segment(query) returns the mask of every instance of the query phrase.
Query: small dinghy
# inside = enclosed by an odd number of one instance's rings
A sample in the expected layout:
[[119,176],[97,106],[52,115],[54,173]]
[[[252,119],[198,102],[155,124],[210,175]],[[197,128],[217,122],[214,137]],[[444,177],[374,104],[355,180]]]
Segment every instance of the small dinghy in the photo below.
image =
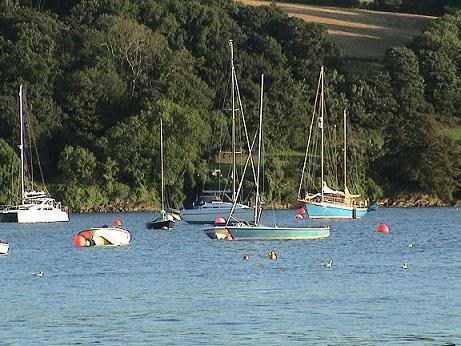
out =
[[9,243],[7,241],[1,240],[0,241],[0,255],[7,255],[9,250]]
[[118,219],[113,222],[112,228],[106,225],[102,227],[95,227],[84,230],[80,232],[74,237],[73,241],[74,247],[104,246],[114,246],[129,245],[131,238],[131,236],[129,231],[121,227],[122,225],[121,221]]

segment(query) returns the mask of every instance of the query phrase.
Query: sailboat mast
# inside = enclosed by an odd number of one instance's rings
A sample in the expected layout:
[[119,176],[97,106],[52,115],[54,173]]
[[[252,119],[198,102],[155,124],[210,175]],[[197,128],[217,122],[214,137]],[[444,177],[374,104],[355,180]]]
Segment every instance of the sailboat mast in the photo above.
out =
[[20,174],[21,184],[21,204],[24,204],[25,187],[23,186],[25,185],[24,178],[24,151],[25,149],[24,137],[23,110],[23,91],[22,93],[23,87],[21,83],[19,91],[19,101],[20,123],[20,132],[21,142],[20,146],[21,164],[20,168],[21,170]]
[[235,145],[236,139],[236,131],[235,124],[236,120],[235,111],[235,73],[234,62],[233,41],[231,40],[229,41],[230,51],[231,77],[231,87],[232,109],[232,200],[234,203],[237,199],[236,192],[236,143]]
[[346,150],[347,146],[346,131],[346,109],[344,109],[343,118],[343,123],[344,145],[343,153],[344,171],[344,191],[346,194],[347,186],[347,155]]
[[324,68],[322,65],[321,70],[321,94],[320,105],[321,103],[320,113],[319,126],[321,130],[321,183],[321,198],[323,202],[324,196],[323,184],[324,180]]
[[160,118],[160,142],[161,162],[161,207],[162,213],[163,213],[165,209],[164,206],[164,174],[163,155],[163,125],[162,118]]
[[264,73],[261,76],[261,80],[260,103],[259,126],[258,160],[257,166],[256,187],[256,193],[255,210],[254,219],[255,225],[259,225],[259,220],[260,212],[259,214],[260,203],[260,199],[259,195],[260,193],[259,189],[260,183],[260,174],[261,158],[262,136],[262,127],[263,105],[263,100],[264,78]]

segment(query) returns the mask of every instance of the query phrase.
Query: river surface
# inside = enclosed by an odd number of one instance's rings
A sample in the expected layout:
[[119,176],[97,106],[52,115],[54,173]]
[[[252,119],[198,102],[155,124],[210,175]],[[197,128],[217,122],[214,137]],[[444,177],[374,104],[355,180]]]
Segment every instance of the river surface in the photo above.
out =
[[[363,220],[337,221],[328,222],[333,227],[330,239],[305,241],[219,241],[208,239],[200,226],[178,223],[173,231],[146,230],[144,224],[151,219],[148,213],[92,214],[72,214],[70,223],[31,225],[0,223],[0,238],[10,242],[10,255],[0,257],[0,272],[1,284],[0,345],[199,345],[442,345],[461,344],[461,210],[454,208],[410,209],[384,208],[368,214]],[[124,248],[72,248],[72,237],[79,231],[88,227],[109,224],[116,218],[121,218],[132,234],[132,243]],[[278,224],[317,224],[306,220],[296,222],[293,210],[266,211],[265,221],[270,224],[275,216]],[[374,229],[380,223],[389,224],[390,234],[378,234]],[[266,257],[269,250],[275,250],[279,258],[273,262]],[[334,262],[331,269],[321,265],[330,258]],[[45,271],[44,277],[36,277],[31,273]],[[409,262],[407,271],[400,267],[403,262]],[[242,259],[244,255],[250,256],[249,262]]]

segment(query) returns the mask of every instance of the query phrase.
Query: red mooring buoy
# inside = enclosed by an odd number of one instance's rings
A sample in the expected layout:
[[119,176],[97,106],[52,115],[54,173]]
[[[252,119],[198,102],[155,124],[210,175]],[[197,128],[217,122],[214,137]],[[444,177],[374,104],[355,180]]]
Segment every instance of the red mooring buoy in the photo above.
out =
[[376,232],[383,233],[389,233],[390,230],[388,225],[386,224],[379,224],[376,228]]
[[304,216],[304,215],[306,212],[305,208],[301,207],[302,208],[298,208],[296,212],[298,214],[300,214]]
[[73,238],[73,246],[76,247],[85,247],[86,245],[86,241],[85,237],[81,236],[82,235],[78,235]]
[[214,221],[215,225],[221,225],[226,223],[226,220],[222,217],[216,217]]
[[228,234],[224,239],[227,241],[233,241],[234,240],[231,234]]

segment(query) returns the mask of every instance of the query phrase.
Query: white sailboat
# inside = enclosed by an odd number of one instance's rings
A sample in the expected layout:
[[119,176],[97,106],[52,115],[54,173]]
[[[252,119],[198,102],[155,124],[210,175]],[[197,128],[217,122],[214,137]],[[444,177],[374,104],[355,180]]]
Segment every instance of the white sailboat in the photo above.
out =
[[226,217],[230,212],[234,204],[234,217],[243,220],[251,220],[254,213],[254,208],[242,203],[238,202],[239,194],[237,194],[237,180],[236,157],[236,92],[238,97],[239,112],[242,112],[242,105],[240,97],[234,63],[233,41],[229,40],[230,54],[231,86],[232,116],[232,196],[230,201],[223,201],[221,197],[223,191],[207,191],[195,201],[192,208],[188,209],[183,207],[181,210],[181,219],[192,224],[213,224],[216,219]]
[[26,113],[24,110],[24,101],[23,88],[21,84],[19,92],[19,108],[20,130],[21,144],[19,145],[21,158],[20,172],[21,192],[21,202],[19,205],[3,207],[0,211],[0,219],[2,222],[35,223],[62,222],[69,221],[67,209],[49,195],[47,191],[36,191],[33,189],[26,189],[26,184],[30,182],[31,186],[33,182],[33,177],[26,177],[25,171],[27,166],[26,153],[26,129],[25,125],[26,121]]
[[[343,183],[344,191],[336,190],[329,187],[326,181],[325,164],[325,108],[324,85],[324,69],[322,65],[320,73],[315,103],[304,161],[301,179],[298,192],[298,201],[303,203],[309,218],[316,219],[328,219],[332,218],[349,219],[357,219],[365,216],[368,210],[366,200],[362,199],[360,195],[354,195],[350,193],[347,184],[347,171],[346,167],[347,161],[346,148],[347,150],[346,121],[346,111],[344,111],[344,124],[343,171]],[[311,150],[314,126],[314,119],[318,120],[318,129],[320,133],[320,176],[318,180],[318,184],[311,184],[317,187],[311,186],[311,192],[306,189],[305,195],[301,196],[305,176],[311,177],[317,175],[312,171],[317,168],[318,162],[308,162],[308,157],[316,159],[318,155],[312,155]],[[308,164],[310,164],[311,171],[306,171]],[[312,192],[315,187],[317,191]],[[316,109],[318,104],[319,110]]]
[[173,214],[168,212],[165,210],[164,193],[164,167],[163,144],[163,122],[160,118],[160,141],[161,173],[161,211],[156,216],[153,221],[147,223],[146,227],[150,229],[163,229],[167,230],[172,228],[176,220]]
[[[234,221],[233,214],[234,210],[232,209],[226,223],[216,225],[212,228],[203,229],[209,238],[216,239],[245,240],[301,240],[322,239],[330,236],[330,226],[324,226],[313,227],[301,226],[296,227],[284,226],[268,226],[260,224],[262,212],[259,186],[260,182],[261,151],[262,145],[262,129],[263,107],[263,97],[264,75],[261,75],[260,111],[259,122],[257,167],[256,180],[255,206],[253,223],[237,220]],[[244,169],[246,169],[250,160],[252,153],[251,149]],[[242,186],[242,180],[239,186],[239,191]],[[256,141],[253,140],[252,149]]]

